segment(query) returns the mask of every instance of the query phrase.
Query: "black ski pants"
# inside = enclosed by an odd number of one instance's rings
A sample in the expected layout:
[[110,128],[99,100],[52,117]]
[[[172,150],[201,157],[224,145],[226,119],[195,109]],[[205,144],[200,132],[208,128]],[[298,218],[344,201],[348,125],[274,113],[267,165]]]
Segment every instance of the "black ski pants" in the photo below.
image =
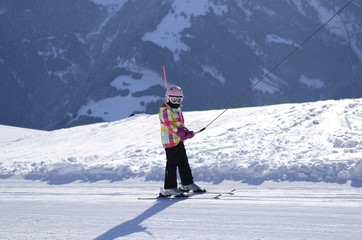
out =
[[165,176],[164,189],[168,189],[177,188],[177,169],[178,169],[182,185],[188,185],[193,183],[193,178],[189,164],[184,144],[182,140],[177,146],[169,148],[165,148],[167,161],[166,166]]

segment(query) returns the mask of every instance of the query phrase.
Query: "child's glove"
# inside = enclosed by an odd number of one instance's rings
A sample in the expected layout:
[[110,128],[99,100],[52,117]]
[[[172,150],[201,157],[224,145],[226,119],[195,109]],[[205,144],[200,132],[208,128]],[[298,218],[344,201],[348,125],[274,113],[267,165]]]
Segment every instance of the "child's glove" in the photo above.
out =
[[185,128],[180,128],[176,131],[178,132],[176,133],[183,141],[191,138],[195,136],[193,135],[195,135],[193,131],[189,131]]
[[183,128],[178,128],[176,135],[177,134],[183,141],[184,139],[185,138],[187,134],[187,130]]
[[194,137],[195,133],[192,131],[187,131],[186,135],[186,139],[190,139]]

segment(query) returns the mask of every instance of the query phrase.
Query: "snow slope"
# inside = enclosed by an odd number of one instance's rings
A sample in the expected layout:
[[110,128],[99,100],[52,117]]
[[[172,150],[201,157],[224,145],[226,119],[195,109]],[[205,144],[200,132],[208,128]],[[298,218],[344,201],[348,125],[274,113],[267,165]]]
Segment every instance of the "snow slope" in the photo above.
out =
[[[359,239],[362,234],[362,190],[361,186],[362,174],[362,99],[345,100],[283,105],[229,110],[212,125],[187,142],[187,148],[195,179],[210,192],[223,192],[236,188],[235,195],[222,195],[220,199],[154,200],[137,200],[138,196],[152,197],[157,195],[158,189],[162,185],[165,157],[159,138],[159,125],[157,115],[139,115],[120,121],[77,127],[49,132],[0,126],[0,239],[11,240],[44,239],[60,240],[167,239],[229,239],[248,240],[333,239],[340,240]],[[191,129],[197,130],[207,125],[220,111],[185,112],[186,121]]]
[[[254,108],[230,109],[208,128],[185,143],[196,181],[219,183],[225,180],[241,181],[251,184],[260,184],[267,180],[280,181],[300,181],[350,183],[354,186],[362,186],[362,99],[339,100],[297,104],[288,104]],[[78,180],[89,182],[104,180],[116,181],[127,179],[139,179],[149,181],[162,181],[165,162],[165,155],[160,143],[158,115],[137,115],[124,120],[77,127],[48,132],[24,130],[23,136],[19,135],[19,129],[1,126],[0,141],[0,177],[5,178],[16,176],[34,180],[38,179],[53,184],[63,184]],[[206,125],[221,112],[221,111],[185,112],[186,124],[190,129],[199,130]]]

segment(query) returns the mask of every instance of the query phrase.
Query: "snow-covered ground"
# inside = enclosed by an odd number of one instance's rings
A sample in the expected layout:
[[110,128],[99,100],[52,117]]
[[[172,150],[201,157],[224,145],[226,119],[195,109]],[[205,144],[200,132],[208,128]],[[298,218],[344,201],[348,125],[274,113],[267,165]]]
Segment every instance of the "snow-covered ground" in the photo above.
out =
[[287,182],[267,182],[259,186],[254,186],[232,181],[226,181],[220,184],[203,183],[206,188],[223,191],[227,189],[238,188],[234,195],[212,200],[189,199],[185,200],[163,200],[159,201],[147,200],[136,200],[142,190],[143,196],[153,196],[161,182],[129,180],[110,183],[103,181],[92,183],[74,183],[62,185],[49,185],[43,182],[7,179],[0,183],[0,239],[13,240],[43,239],[60,240],[84,240],[93,239],[102,240],[125,239],[193,239],[197,240],[212,239],[235,239],[239,240],[276,239],[314,239],[357,240],[362,236],[362,189],[343,185],[323,183]]
[[[169,201],[137,200],[138,196],[157,196],[164,175],[165,155],[160,143],[158,115],[138,115],[119,121],[82,126],[50,132],[0,126],[0,239],[227,239],[359,239],[362,234],[360,223],[362,219],[362,137],[362,99],[344,100],[270,106],[229,110],[205,130],[185,143],[195,180],[211,191],[224,191],[237,188],[233,196],[224,195],[220,199]],[[186,123],[190,129],[199,130],[220,114],[220,110],[199,112],[185,112]]]

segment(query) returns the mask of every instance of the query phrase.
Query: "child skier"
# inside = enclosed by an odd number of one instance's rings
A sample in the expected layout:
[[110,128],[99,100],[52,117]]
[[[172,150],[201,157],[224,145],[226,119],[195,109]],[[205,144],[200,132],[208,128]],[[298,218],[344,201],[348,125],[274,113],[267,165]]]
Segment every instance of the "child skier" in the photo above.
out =
[[[164,188],[160,190],[160,197],[167,197],[171,196],[180,197],[187,197],[187,192],[191,191],[204,193],[207,191],[194,183],[185,148],[183,142],[188,139],[194,137],[194,132],[187,129],[184,124],[184,118],[180,106],[184,96],[181,88],[177,86],[169,86],[166,91],[166,100],[160,109],[159,115],[161,126],[161,132],[162,144],[165,149],[167,161],[166,163]],[[179,188],[177,188],[177,168],[179,173],[181,181]]]

